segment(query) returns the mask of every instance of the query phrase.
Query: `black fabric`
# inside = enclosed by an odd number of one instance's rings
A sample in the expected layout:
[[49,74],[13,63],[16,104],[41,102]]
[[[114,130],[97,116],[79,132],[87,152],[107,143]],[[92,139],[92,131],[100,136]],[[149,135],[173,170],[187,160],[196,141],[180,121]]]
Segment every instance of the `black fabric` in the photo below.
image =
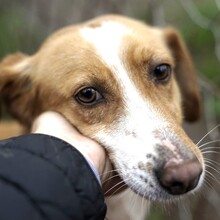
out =
[[106,212],[106,207],[101,188],[96,178],[88,164],[80,153],[74,148],[67,143],[54,137],[38,134],[27,135],[0,141],[0,220],[91,220],[103,220]]

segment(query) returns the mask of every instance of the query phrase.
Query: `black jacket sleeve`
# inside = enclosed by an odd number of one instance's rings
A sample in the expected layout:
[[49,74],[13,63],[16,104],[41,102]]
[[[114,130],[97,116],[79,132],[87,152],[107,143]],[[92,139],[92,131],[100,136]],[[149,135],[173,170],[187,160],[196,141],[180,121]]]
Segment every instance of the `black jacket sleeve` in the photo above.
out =
[[99,183],[90,167],[83,157],[74,147],[63,141],[54,137],[38,134],[31,134],[0,141],[0,220],[102,220],[105,218],[106,208],[101,188]]

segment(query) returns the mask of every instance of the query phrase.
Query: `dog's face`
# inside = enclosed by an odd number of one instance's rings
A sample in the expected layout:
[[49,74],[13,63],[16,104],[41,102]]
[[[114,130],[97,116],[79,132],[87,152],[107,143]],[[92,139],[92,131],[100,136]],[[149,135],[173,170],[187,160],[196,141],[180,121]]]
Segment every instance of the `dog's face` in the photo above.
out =
[[36,54],[30,57],[20,54],[9,56],[0,64],[0,88],[10,112],[20,121],[29,126],[35,117],[45,110],[55,110],[62,114],[85,135],[96,140],[106,148],[118,172],[126,184],[140,195],[153,200],[164,200],[174,198],[196,188],[201,184],[204,171],[203,158],[199,150],[187,136],[181,127],[183,117],[191,122],[199,117],[199,94],[193,68],[187,51],[179,36],[174,30],[153,28],[133,20],[117,16],[105,16],[88,22],[59,31],[47,40]]

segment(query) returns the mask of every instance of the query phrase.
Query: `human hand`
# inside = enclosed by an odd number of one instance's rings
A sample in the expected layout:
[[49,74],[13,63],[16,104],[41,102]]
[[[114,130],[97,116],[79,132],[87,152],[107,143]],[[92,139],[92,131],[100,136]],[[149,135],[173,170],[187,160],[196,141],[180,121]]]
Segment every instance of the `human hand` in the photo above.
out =
[[33,124],[32,129],[32,133],[39,133],[54,136],[67,142],[71,145],[75,147],[97,170],[101,178],[101,182],[104,182],[107,177],[105,173],[107,174],[111,168],[111,164],[109,160],[103,147],[94,141],[86,137],[79,133],[79,131],[70,124],[60,113],[52,112],[46,112],[37,117]]
[[39,133],[54,136],[67,142],[71,145],[75,147],[97,170],[99,174],[105,196],[109,196],[120,192],[126,188],[125,183],[121,179],[116,171],[114,171],[113,167],[103,147],[99,144],[93,140],[89,138],[84,136],[72,125],[60,114],[55,112],[49,111],[51,112],[46,112],[37,117],[33,123],[32,128],[32,133]]

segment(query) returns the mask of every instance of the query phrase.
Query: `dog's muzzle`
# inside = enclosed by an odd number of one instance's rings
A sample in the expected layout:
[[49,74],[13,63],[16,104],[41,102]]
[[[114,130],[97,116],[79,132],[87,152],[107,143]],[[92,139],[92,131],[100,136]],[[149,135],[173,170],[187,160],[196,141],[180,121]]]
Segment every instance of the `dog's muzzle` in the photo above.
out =
[[202,173],[202,166],[198,159],[196,158],[192,158],[194,159],[184,161],[180,161],[173,159],[170,160],[157,170],[156,171],[156,175],[159,182],[163,189],[164,188],[169,194],[176,195],[180,195],[188,192],[194,189],[198,184],[200,177]]

